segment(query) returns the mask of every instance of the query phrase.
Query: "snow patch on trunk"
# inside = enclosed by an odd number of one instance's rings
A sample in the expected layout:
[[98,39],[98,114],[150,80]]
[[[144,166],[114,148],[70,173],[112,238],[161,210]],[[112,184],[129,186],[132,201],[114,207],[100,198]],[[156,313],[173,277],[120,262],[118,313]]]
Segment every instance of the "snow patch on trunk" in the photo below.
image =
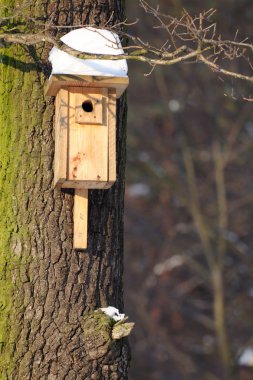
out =
[[238,364],[242,366],[248,366],[253,367],[253,347],[247,347],[249,348],[245,348],[243,352],[241,354],[238,361]]
[[105,308],[100,308],[101,312],[102,311],[111,318],[115,320],[115,321],[119,321],[124,319],[125,318],[125,314],[121,314],[118,309],[112,306],[109,306]]

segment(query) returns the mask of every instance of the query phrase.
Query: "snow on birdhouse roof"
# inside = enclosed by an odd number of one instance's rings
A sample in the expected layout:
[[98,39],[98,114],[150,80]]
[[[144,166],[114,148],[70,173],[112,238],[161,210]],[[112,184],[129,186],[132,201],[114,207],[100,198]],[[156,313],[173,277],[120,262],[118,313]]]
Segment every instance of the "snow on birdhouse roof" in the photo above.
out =
[[[54,47],[49,54],[49,60],[52,65],[52,74],[88,75],[97,76],[127,77],[127,72],[128,70],[126,60],[102,60],[86,59],[84,60],[70,55]],[[74,30],[68,33],[61,38],[61,41],[70,47],[81,52],[95,54],[119,55],[124,53],[120,40],[117,34],[104,29],[98,29],[91,27],[82,28]]]

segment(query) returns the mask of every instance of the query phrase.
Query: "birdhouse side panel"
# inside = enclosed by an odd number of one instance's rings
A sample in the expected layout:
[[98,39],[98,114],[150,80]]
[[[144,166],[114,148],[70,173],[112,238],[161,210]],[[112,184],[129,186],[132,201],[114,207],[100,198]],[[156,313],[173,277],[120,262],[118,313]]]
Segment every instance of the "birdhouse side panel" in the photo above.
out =
[[108,130],[109,128],[108,137],[108,182],[105,188],[109,188],[115,183],[116,179],[116,124],[116,89],[109,89],[108,96]]
[[[68,181],[100,182],[104,182],[108,181],[108,93],[108,89],[101,89],[69,88],[69,132]],[[86,103],[88,101],[91,103]]]
[[56,96],[55,105],[55,150],[54,173],[54,184],[56,188],[61,188],[63,184],[67,178],[67,159],[68,141],[69,107],[69,97],[67,89],[61,89]]

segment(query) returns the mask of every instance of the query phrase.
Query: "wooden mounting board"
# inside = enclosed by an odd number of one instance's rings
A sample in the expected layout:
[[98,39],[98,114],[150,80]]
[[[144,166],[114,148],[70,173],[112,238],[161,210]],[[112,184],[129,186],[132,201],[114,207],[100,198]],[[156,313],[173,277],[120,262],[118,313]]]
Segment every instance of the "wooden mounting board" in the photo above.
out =
[[73,87],[82,87],[105,88],[112,88],[116,89],[116,97],[119,98],[127,88],[129,83],[129,77],[114,77],[98,76],[76,75],[57,74],[53,74],[49,79],[45,87],[45,96],[56,96],[60,88]]
[[86,249],[87,247],[87,237],[88,233],[87,229],[88,219],[88,190],[81,189],[75,189],[74,202],[74,249]]

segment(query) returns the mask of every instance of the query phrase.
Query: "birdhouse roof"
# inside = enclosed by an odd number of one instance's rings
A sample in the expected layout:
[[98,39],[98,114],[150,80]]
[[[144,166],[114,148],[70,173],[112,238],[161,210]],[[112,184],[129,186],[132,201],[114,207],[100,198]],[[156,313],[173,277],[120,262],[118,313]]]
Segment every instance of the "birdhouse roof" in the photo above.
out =
[[[54,47],[49,54],[49,59],[52,64],[52,74],[68,74],[85,75],[108,76],[114,76],[118,77],[127,76],[127,72],[128,70],[126,60],[116,60],[82,59],[74,57]],[[120,40],[117,34],[104,29],[98,29],[90,27],[77,29],[68,33],[61,38],[61,41],[68,46],[80,52],[95,54],[117,55],[124,54]]]
[[[69,54],[54,47],[49,54],[49,60],[52,65],[52,71],[49,83],[46,89],[46,95],[55,95],[59,89],[64,86],[69,86],[110,87],[116,88],[118,98],[128,85],[128,78],[127,74],[128,70],[126,61],[125,59],[115,60],[89,59],[82,59],[74,57]],[[117,55],[124,54],[120,40],[117,34],[105,29],[98,29],[91,27],[87,27],[74,30],[64,35],[61,39],[66,45],[78,51],[86,53],[96,54]]]

